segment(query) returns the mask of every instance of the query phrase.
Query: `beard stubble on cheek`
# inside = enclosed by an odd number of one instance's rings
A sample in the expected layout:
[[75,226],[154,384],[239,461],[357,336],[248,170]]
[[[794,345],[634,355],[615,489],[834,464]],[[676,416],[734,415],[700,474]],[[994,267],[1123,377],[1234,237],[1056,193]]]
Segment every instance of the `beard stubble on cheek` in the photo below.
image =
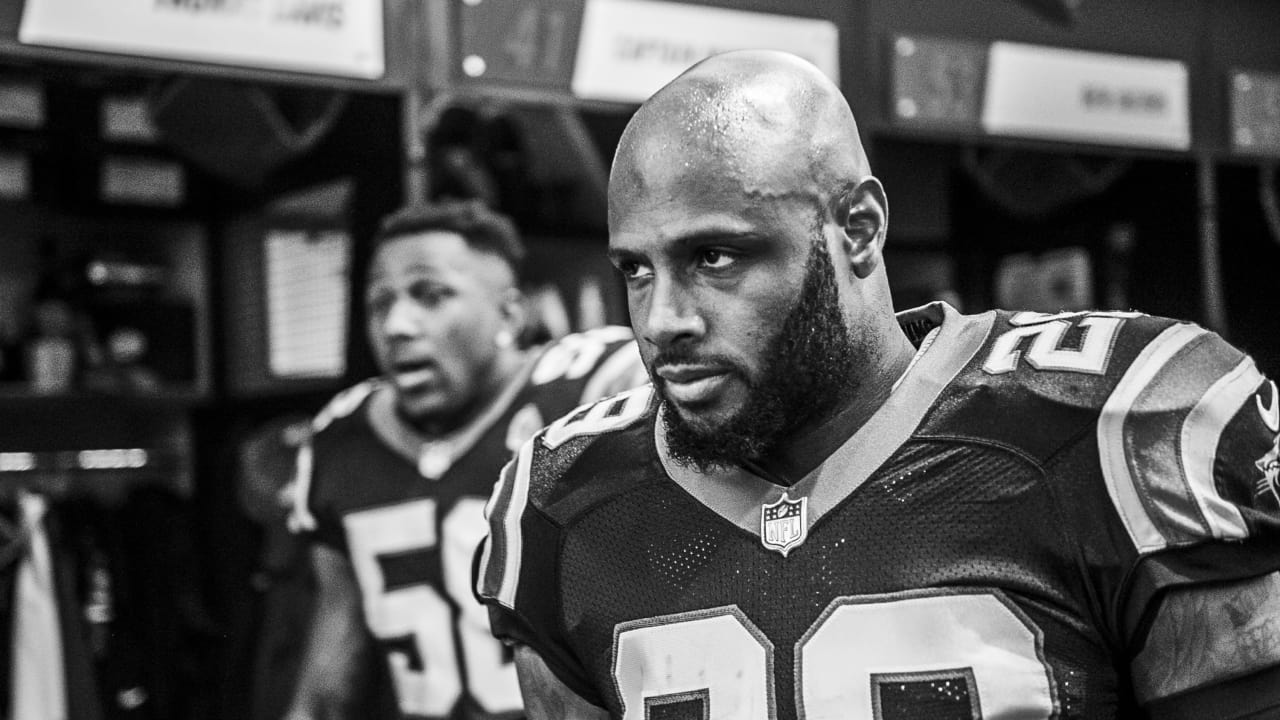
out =
[[[859,382],[849,368],[859,354],[856,341],[848,326],[839,301],[834,266],[819,234],[812,243],[800,295],[775,336],[768,342],[761,356],[767,359],[763,371],[756,381],[740,372],[748,386],[747,399],[741,408],[725,421],[714,426],[686,421],[668,401],[662,407],[669,456],[680,464],[705,471],[714,466],[726,466],[767,456],[802,426],[829,417],[852,396]],[[661,381],[655,384],[661,394]],[[687,349],[681,355],[695,353]]]

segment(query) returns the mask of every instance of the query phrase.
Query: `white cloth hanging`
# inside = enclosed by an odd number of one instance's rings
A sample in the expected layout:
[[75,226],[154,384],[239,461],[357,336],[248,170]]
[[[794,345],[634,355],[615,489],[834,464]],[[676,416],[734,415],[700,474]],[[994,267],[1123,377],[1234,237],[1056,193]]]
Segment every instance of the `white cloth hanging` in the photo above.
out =
[[62,637],[59,619],[53,561],[43,520],[48,509],[45,497],[20,490],[19,499],[20,522],[28,537],[28,547],[18,566],[14,593],[11,674],[11,704],[9,716],[12,720],[67,720],[67,702]]

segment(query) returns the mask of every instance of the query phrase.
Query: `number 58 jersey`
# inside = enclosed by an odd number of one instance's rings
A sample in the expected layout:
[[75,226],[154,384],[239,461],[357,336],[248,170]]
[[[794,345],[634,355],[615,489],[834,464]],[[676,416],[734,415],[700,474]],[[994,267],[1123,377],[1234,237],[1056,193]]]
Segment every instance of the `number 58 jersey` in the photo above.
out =
[[[738,467],[698,473],[667,456],[659,402],[651,388],[635,390],[564,416],[526,444],[505,471],[487,508],[490,527],[475,580],[497,636],[535,649],[567,687],[621,719],[884,720],[1132,717],[1140,708],[1167,717],[1222,717],[1274,698],[1274,669],[1280,662],[1280,449],[1280,396],[1248,357],[1198,326],[1131,313],[962,315],[938,303],[899,316],[920,351],[884,406],[815,469],[789,487],[776,486]],[[1234,707],[1196,705],[1214,689]]]
[[519,715],[521,704],[513,663],[488,630],[486,613],[471,591],[472,562],[485,530],[482,508],[503,465],[521,444],[550,420],[578,405],[647,380],[629,328],[607,327],[565,337],[531,355],[525,366],[474,421],[448,438],[428,442],[396,414],[392,388],[381,380],[362,383],[337,396],[313,422],[314,434],[299,454],[293,527],[348,556],[360,589],[360,606],[368,630],[385,660],[401,717],[464,720]]

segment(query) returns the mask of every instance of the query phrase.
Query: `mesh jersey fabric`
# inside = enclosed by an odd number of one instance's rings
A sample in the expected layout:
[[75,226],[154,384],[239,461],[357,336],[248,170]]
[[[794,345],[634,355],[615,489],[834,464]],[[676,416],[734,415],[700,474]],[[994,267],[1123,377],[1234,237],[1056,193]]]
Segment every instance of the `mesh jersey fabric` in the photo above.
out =
[[482,507],[500,470],[515,448],[550,419],[644,374],[629,329],[609,327],[567,337],[540,351],[480,424],[460,431],[471,439],[453,446],[444,460],[426,458],[430,447],[391,412],[390,388],[380,381],[369,381],[343,392],[317,418],[310,443],[301,450],[296,490],[300,500],[291,521],[295,528],[307,531],[314,540],[340,550],[350,559],[360,588],[366,625],[386,660],[402,717],[492,718],[519,715],[520,703],[510,653],[489,635],[483,608],[474,600],[469,583],[473,556],[485,530]]
[[[1258,491],[1259,461],[1276,444],[1276,434],[1256,408],[1273,392],[1247,358],[1213,335],[1193,326],[1131,313],[1049,316],[1005,312],[966,317],[935,304],[900,318],[916,338],[938,328],[885,408],[816,471],[789,489],[762,489],[760,497],[809,502],[804,541],[784,554],[763,546],[761,503],[739,502],[763,484],[742,471],[722,483],[664,460],[656,396],[647,389],[561,419],[527,444],[505,472],[491,502],[491,532],[476,579],[478,595],[489,605],[495,635],[533,647],[567,686],[617,717],[718,718],[872,717],[901,720],[947,717],[1126,718],[1171,686],[1145,677],[1133,661],[1147,644],[1152,610],[1170,587],[1219,583],[1271,573],[1280,565],[1280,510],[1273,494]],[[1210,457],[1200,457],[1203,434],[1214,435]]]

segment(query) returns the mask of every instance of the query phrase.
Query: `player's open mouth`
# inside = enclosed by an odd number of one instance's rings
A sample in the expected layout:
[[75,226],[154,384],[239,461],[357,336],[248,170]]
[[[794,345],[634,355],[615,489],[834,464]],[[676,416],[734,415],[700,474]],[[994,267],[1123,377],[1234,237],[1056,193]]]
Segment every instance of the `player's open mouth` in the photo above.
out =
[[397,362],[392,366],[395,384],[403,389],[411,388],[429,383],[439,375],[438,366],[433,361],[427,360],[411,361]]

